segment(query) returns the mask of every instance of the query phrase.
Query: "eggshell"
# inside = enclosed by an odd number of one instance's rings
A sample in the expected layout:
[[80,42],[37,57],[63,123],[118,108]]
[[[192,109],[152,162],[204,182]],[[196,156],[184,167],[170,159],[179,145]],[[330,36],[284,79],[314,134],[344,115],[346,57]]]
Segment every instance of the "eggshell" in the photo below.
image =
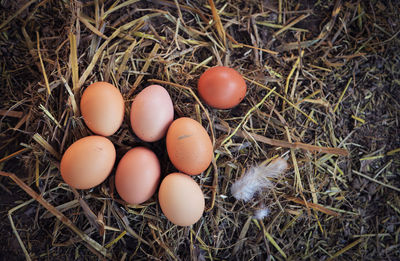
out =
[[166,142],[168,156],[175,167],[186,174],[195,175],[199,174],[208,168],[213,156],[213,146],[207,132],[200,123],[190,118],[183,117],[174,121],[169,128],[167,133]]
[[115,162],[116,156],[116,152],[114,146],[111,141],[104,137],[100,136],[87,136],[76,141],[66,150],[61,160],[60,166],[60,170],[63,180],[69,185],[77,189],[87,189],[92,188],[100,184],[107,178],[111,171]]
[[104,136],[110,136],[116,132],[122,124],[124,115],[124,100],[119,90],[111,84],[106,82],[95,82],[87,87],[82,96],[80,104],[81,113],[86,124],[89,129],[96,134]]
[[120,195],[123,200],[130,204],[140,204],[150,199],[155,192],[159,183],[160,177],[160,164],[158,159],[154,152],[144,147],[137,147],[128,151],[119,162],[116,172],[115,181],[115,185],[119,195]]
[[198,89],[200,97],[209,105],[215,108],[222,109],[228,109],[237,106],[244,98],[246,94],[247,88],[246,84],[242,76],[238,72],[231,68],[222,66],[216,66],[208,69],[203,73],[199,79],[198,84]]
[[162,87],[158,85],[151,85],[142,90],[134,99],[132,103],[130,116],[131,126],[135,134],[143,141],[152,142],[159,140],[164,137],[170,124],[173,120],[174,112],[172,101],[167,91]]
[[161,183],[158,195],[160,207],[165,216],[173,223],[180,226],[189,226],[197,222],[201,218],[204,211],[205,202],[203,193],[198,185],[190,176],[179,173],[173,173],[166,176]]

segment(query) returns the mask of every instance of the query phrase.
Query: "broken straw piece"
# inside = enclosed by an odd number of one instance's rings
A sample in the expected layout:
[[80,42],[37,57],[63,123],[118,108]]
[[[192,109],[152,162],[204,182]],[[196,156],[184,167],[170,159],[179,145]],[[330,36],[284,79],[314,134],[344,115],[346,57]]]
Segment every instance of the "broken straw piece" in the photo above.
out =
[[253,198],[254,194],[263,190],[272,188],[274,184],[268,178],[277,178],[283,174],[288,167],[287,161],[283,158],[279,157],[271,162],[268,166],[260,165],[249,168],[247,172],[231,186],[231,192],[234,197],[238,200],[248,201]]

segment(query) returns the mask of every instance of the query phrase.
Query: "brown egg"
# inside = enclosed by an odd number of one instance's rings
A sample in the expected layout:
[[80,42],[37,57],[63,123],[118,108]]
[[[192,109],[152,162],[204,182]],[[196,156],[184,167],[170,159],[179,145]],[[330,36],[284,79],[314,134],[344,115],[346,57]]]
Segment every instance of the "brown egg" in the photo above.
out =
[[87,136],[76,141],[66,150],[61,160],[60,166],[60,170],[63,180],[69,185],[77,189],[87,189],[92,188],[100,184],[107,178],[111,171],[115,162],[116,156],[116,152],[114,146],[111,141],[104,137],[100,136]]
[[131,126],[135,134],[143,141],[152,142],[159,140],[164,137],[170,124],[173,120],[174,112],[173,104],[168,92],[162,87],[158,85],[151,85],[142,90],[134,99],[132,103],[130,116]]
[[155,192],[159,183],[160,175],[160,164],[158,159],[154,152],[144,147],[137,147],[128,151],[123,157],[119,163],[116,171],[115,182],[116,189],[123,200],[130,204],[140,204],[150,199]]
[[200,77],[198,83],[198,89],[200,97],[209,105],[215,108],[222,109],[228,109],[234,107],[240,103],[246,95],[247,87],[245,82],[242,76],[238,72],[231,68],[222,66],[218,66],[207,69]]
[[165,216],[173,223],[180,226],[189,226],[197,222],[201,218],[204,211],[205,202],[203,193],[198,185],[190,176],[179,173],[173,173],[166,176],[161,183],[158,195],[160,207]]
[[202,172],[207,169],[213,157],[213,149],[211,140],[207,132],[200,123],[190,118],[183,117],[176,120],[172,123],[168,130],[166,140],[167,151],[170,159],[174,166],[179,170],[187,174],[194,175],[200,174]]
[[122,124],[124,115],[124,100],[119,90],[111,84],[106,82],[95,82],[87,87],[82,96],[80,104],[81,113],[86,124],[89,129],[96,134],[104,136],[110,136],[116,132]]

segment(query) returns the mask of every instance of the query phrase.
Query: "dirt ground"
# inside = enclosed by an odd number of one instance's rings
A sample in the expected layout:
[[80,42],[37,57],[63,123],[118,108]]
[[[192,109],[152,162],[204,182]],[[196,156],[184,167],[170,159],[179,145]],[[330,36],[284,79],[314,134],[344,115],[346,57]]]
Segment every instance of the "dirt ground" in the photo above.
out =
[[[400,2],[371,0],[347,1],[334,0],[322,1],[262,0],[256,1],[169,1],[165,0],[143,1],[25,1],[2,0],[0,4],[0,200],[0,260],[186,260],[400,260]],[[91,190],[75,191],[62,181],[59,170],[60,155],[77,139],[91,134],[74,104],[78,104],[83,91],[90,83],[101,80],[112,83],[120,89],[126,103],[126,115],[121,128],[109,138],[116,147],[117,161],[132,147],[143,145],[153,150],[159,158],[164,176],[177,170],[169,161],[164,142],[146,143],[137,138],[130,128],[129,111],[132,98],[148,85],[158,83],[167,89],[174,103],[175,118],[188,117],[201,121],[214,143],[215,162],[202,174],[194,178],[204,192],[207,208],[200,221],[189,227],[174,226],[162,213],[156,195],[142,205],[127,205],[119,196],[114,187],[114,171],[105,182]],[[245,99],[235,108],[228,110],[213,109],[197,98],[197,81],[206,68],[218,65],[231,66],[245,77],[248,90]],[[273,189],[258,194],[249,202],[235,200],[229,188],[249,167],[282,155],[288,156],[289,168]],[[267,205],[271,213],[262,219],[255,219],[255,212]],[[311,145],[336,149],[316,153]],[[301,148],[288,148],[287,141],[299,144]],[[260,137],[274,139],[274,144]]]

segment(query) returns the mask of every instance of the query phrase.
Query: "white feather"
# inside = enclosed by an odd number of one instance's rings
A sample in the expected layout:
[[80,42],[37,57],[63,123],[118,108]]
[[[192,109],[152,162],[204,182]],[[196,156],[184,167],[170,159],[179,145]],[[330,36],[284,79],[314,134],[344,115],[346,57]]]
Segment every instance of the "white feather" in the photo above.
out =
[[267,167],[262,165],[249,168],[247,172],[239,179],[232,185],[231,190],[233,196],[238,200],[248,201],[253,198],[254,194],[263,190],[272,188],[274,184],[268,178],[277,178],[282,175],[288,166],[287,161],[283,158],[277,158],[271,162]]
[[257,209],[254,214],[254,217],[259,220],[261,220],[268,216],[270,213],[270,209],[267,207],[262,207],[264,208]]

